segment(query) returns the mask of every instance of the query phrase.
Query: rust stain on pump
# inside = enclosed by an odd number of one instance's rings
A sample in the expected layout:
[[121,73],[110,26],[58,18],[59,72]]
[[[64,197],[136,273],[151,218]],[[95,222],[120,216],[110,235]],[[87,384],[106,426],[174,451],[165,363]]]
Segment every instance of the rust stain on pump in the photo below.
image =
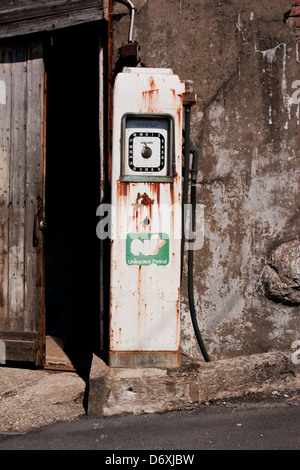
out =
[[141,204],[146,206],[150,206],[150,205],[154,204],[154,199],[151,199],[145,192],[141,195],[140,193],[137,194],[136,203],[137,204]]
[[153,90],[156,88],[156,84],[153,76],[150,75],[149,80],[150,89]]
[[142,94],[144,105],[146,111],[151,113],[156,111],[159,93],[159,90],[156,85],[154,78],[151,75],[149,78],[149,90],[146,90],[142,92]]
[[116,181],[117,195],[118,200],[121,197],[127,197],[128,194],[127,194],[130,188],[129,189],[129,185],[122,183],[119,179]]
[[159,206],[160,202],[160,187],[161,183],[151,183],[151,187],[153,190],[153,194],[156,195],[156,201]]

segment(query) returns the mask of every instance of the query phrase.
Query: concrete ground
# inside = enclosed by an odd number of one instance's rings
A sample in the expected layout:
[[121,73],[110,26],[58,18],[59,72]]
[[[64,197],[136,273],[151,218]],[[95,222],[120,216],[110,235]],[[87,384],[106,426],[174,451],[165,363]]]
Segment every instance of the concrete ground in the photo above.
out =
[[274,351],[265,354],[241,357],[208,363],[196,362],[182,356],[182,366],[178,369],[145,368],[141,369],[111,369],[98,357],[94,355],[88,380],[70,368],[66,371],[55,371],[51,369],[35,370],[5,367],[0,367],[0,433],[24,432],[60,421],[71,421],[87,413],[90,418],[128,414],[138,414],[191,409],[197,408],[200,404],[222,399],[230,399],[238,397],[264,396],[293,401],[299,400],[300,384],[300,365],[293,364],[291,351]]

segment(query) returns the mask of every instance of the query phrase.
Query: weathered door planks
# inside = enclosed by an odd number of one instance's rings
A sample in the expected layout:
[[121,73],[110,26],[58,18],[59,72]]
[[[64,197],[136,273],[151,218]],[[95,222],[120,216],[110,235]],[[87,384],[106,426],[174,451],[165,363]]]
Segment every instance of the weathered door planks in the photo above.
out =
[[11,93],[7,91],[11,90],[11,71],[12,67],[11,52],[10,48],[1,48],[1,56],[0,77],[1,89],[0,112],[0,147],[1,151],[0,158],[0,222],[0,331],[4,329],[8,313],[8,305],[7,301],[8,291],[8,225],[9,191],[10,139],[10,114],[6,111],[11,109]]
[[26,50],[20,47],[12,49],[12,55],[11,108],[10,113],[11,117],[10,124],[11,136],[10,175],[9,173],[10,185],[10,194],[8,220],[9,222],[9,235],[8,233],[9,247],[8,255],[9,275],[8,297],[9,305],[9,317],[6,327],[13,331],[23,331],[24,287],[24,242],[25,202],[25,186],[26,150],[26,94],[27,76],[26,69],[27,63]]
[[44,64],[41,52],[42,47],[39,42],[38,44],[31,44],[28,50],[27,73],[27,80],[30,86],[27,86],[27,110],[26,117],[27,121],[26,126],[27,131],[26,140],[26,174],[25,185],[26,207],[25,217],[27,222],[25,226],[25,240],[24,244],[25,252],[25,279],[24,302],[24,329],[31,331],[37,331],[39,326],[43,284],[41,278],[43,274],[42,264],[43,262],[43,251],[42,234],[40,233],[38,246],[33,248],[33,223],[38,205],[42,205],[41,210],[43,210],[44,190],[44,108]]
[[43,130],[44,72],[42,42],[24,41],[0,44],[1,53],[0,78],[5,84],[6,97],[0,105],[1,153],[0,176],[1,215],[0,232],[1,251],[0,272],[1,276],[0,291],[0,338],[6,342],[7,360],[26,360],[38,363],[42,360],[39,353],[40,326],[42,303],[42,242],[41,238],[37,247],[33,247],[33,225],[38,202],[44,199]]

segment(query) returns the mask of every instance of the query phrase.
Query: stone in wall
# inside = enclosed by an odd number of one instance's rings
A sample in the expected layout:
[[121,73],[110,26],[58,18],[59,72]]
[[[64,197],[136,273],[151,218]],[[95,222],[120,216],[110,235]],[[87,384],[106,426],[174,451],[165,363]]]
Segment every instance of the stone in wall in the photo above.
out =
[[267,261],[267,265],[264,270],[263,275],[263,282],[266,295],[268,298],[274,301],[289,305],[300,305],[300,241],[295,239],[281,244],[269,254]]

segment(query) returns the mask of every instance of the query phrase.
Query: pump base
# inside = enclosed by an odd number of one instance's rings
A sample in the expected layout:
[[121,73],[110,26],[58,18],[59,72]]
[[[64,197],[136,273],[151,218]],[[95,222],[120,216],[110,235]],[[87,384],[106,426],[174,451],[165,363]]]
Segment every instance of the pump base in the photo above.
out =
[[109,351],[109,366],[112,367],[128,368],[141,367],[155,367],[172,368],[176,368],[180,366],[180,351]]

